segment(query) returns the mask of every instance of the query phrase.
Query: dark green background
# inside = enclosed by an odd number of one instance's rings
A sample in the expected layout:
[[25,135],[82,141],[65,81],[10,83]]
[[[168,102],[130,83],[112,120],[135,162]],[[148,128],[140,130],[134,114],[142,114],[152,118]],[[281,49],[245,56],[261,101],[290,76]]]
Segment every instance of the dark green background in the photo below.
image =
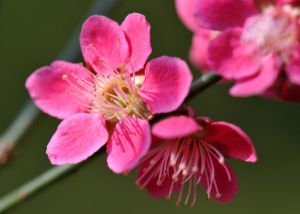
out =
[[[41,192],[8,212],[18,214],[47,213],[70,213],[74,214],[89,213],[115,213],[119,212],[132,213],[201,213],[209,214],[213,213],[234,214],[272,213],[277,214],[285,213],[292,214],[300,213],[300,158],[299,154],[300,142],[300,128],[299,124],[300,114],[300,109],[298,105],[266,100],[259,98],[238,99],[228,96],[226,86],[219,85],[213,87],[193,100],[192,104],[200,114],[207,115],[217,120],[226,120],[241,126],[252,138],[258,151],[259,161],[255,164],[249,164],[236,161],[231,161],[234,170],[239,180],[239,192],[233,202],[225,206],[211,202],[207,202],[201,197],[194,208],[175,207],[174,201],[155,200],[148,196],[146,192],[138,189],[134,183],[134,172],[128,177],[113,174],[106,166],[105,153],[93,159],[74,173],[45,189]],[[0,130],[3,131],[21,108],[28,95],[24,88],[24,82],[27,76],[37,68],[54,60],[66,41],[72,33],[91,2],[90,0],[2,0],[0,26]],[[130,12],[139,12],[145,14],[152,27],[152,37],[153,57],[161,55],[175,55],[187,59],[191,36],[178,19],[175,12],[173,0],[121,0],[109,16],[120,22]],[[3,195],[51,167],[45,153],[45,148],[59,121],[43,114],[35,123],[33,127],[21,140],[17,157],[8,165],[0,168],[0,195]],[[195,76],[199,73],[194,70]]]

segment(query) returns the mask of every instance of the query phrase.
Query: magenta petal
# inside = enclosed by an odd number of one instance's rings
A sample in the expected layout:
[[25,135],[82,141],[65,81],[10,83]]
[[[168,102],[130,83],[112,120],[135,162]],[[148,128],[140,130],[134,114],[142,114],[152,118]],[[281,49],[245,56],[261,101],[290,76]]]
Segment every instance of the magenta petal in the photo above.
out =
[[108,134],[105,126],[105,122],[102,116],[98,114],[79,113],[72,116],[62,121],[54,135],[52,137],[47,147],[47,151],[46,152],[50,160],[53,165],[76,164],[86,159],[92,155],[96,152],[107,142],[108,138]]
[[281,91],[277,92],[276,97],[282,100],[296,103],[300,103],[300,86],[298,85],[292,85],[288,82],[289,83],[283,83],[285,84],[281,87]]
[[[170,191],[172,183],[172,179],[168,177],[159,185],[157,185],[157,180],[154,179],[150,180],[146,187],[147,190],[149,194],[155,198],[169,197],[168,196],[168,195]],[[172,192],[170,193],[177,192],[180,186],[177,181],[177,183],[172,187]]]
[[[214,167],[214,177],[216,184],[216,186],[213,185],[210,192],[210,198],[211,198],[221,203],[227,203],[231,201],[234,197],[236,194],[238,190],[238,185],[236,177],[227,163],[220,163],[214,159],[212,159],[212,163]],[[201,185],[206,192],[208,192],[209,188],[206,175],[202,175],[200,182]],[[217,185],[218,191],[216,188]]]
[[137,13],[131,13],[126,17],[121,26],[127,37],[130,48],[130,56],[129,63],[126,65],[128,66],[126,70],[130,72],[130,73],[139,71],[140,70],[144,67],[145,63],[152,51],[150,37],[150,26],[146,19],[144,15]]
[[148,105],[153,114],[158,113],[164,113],[172,111],[178,108],[182,103],[188,94],[192,79],[191,71],[190,70],[185,62],[179,58],[163,56],[152,60],[146,65],[145,74],[145,79],[143,84],[139,92],[143,99]]
[[174,116],[160,121],[153,126],[152,131],[153,135],[162,139],[172,139],[184,137],[192,134],[201,130],[202,130],[202,127],[193,119],[186,116]]
[[93,67],[93,69],[100,73],[105,74],[110,74],[121,66],[127,63],[129,53],[127,40],[123,31],[119,24],[112,20],[104,16],[99,16],[95,15],[88,18],[83,25],[80,38],[80,42],[83,55],[86,63]]
[[280,75],[273,87],[267,90],[264,96],[268,98],[278,99],[291,102],[300,103],[300,85],[292,84],[291,83],[286,77],[283,73],[282,75]]
[[244,96],[259,95],[264,94],[265,91],[273,85],[277,78],[279,74],[280,70],[280,68],[278,64],[277,57],[271,56],[269,56],[262,59],[261,64],[262,64],[260,72],[255,76],[241,81],[238,81],[230,90],[230,94],[233,96]]
[[234,28],[226,31],[219,36],[210,43],[209,50],[209,58],[213,66],[218,74],[224,78],[228,80],[234,80],[251,76],[257,73],[259,68],[259,64],[254,50],[252,50],[252,46],[243,45],[242,47],[240,44],[240,39],[242,30],[238,28]]
[[122,173],[132,169],[138,162],[143,155],[149,150],[151,142],[151,138],[150,127],[148,121],[131,117],[127,117],[122,120],[118,122],[115,128],[110,141],[107,146],[108,158],[107,157],[108,166],[116,173]]
[[[160,185],[157,184],[158,178],[159,177],[155,176],[149,181],[148,181],[148,177],[144,175],[146,168],[150,166],[150,161],[152,160],[146,160],[148,161],[144,161],[141,165],[139,165],[137,173],[137,181],[141,181],[136,184],[141,188],[146,188],[149,194],[155,198],[167,197],[169,195],[174,192],[178,191],[178,190],[180,186],[179,182],[175,182],[172,188],[172,192],[170,192],[172,183],[173,181],[171,177],[170,176],[166,176],[163,181]],[[146,185],[144,186],[142,185],[144,181],[147,181]],[[172,175],[173,172],[169,172],[169,175]]]
[[195,10],[195,8],[197,0],[176,0],[175,3],[176,9],[179,17],[188,29],[189,29],[193,32],[199,31],[197,30],[201,28],[197,25],[193,11]]
[[26,87],[28,90],[30,95],[35,103],[41,110],[50,115],[58,118],[63,119],[72,115],[76,113],[82,112],[86,109],[84,104],[88,104],[89,98],[84,96],[80,99],[76,96],[76,92],[72,90],[72,86],[65,80],[63,78],[64,75],[67,75],[70,81],[76,85],[76,80],[75,82],[72,74],[78,78],[87,80],[90,78],[89,71],[85,69],[82,65],[70,63],[62,61],[55,61],[50,66],[46,66],[39,69],[30,75],[26,82]]
[[197,23],[202,27],[213,30],[222,31],[228,28],[237,27],[242,27],[246,19],[251,16],[257,13],[257,11],[254,5],[252,0],[198,0],[196,7],[196,11],[195,15]]
[[238,159],[249,162],[256,162],[257,158],[256,152],[252,142],[248,135],[235,125],[225,122],[213,122],[207,126],[206,131],[205,141],[211,143],[224,153],[229,157]]
[[212,67],[210,62],[209,61],[208,53],[209,45],[212,39],[212,34],[215,32],[211,31],[201,30],[203,31],[198,31],[193,37],[192,44],[189,56],[191,61],[200,71],[205,72],[211,70]]
[[273,0],[278,4],[296,4],[298,0]]
[[290,62],[286,67],[286,70],[288,78],[291,82],[297,85],[300,85],[300,46],[298,46],[296,50],[295,50],[292,58]]

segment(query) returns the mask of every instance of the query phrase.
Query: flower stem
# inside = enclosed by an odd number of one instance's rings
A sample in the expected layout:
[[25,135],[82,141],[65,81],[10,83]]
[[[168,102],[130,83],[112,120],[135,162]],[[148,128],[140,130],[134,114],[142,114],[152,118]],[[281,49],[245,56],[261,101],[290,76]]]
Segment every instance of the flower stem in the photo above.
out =
[[209,72],[209,73],[204,74],[199,78],[194,81],[190,89],[189,95],[188,96],[185,101],[186,102],[188,101],[198,94],[214,84],[220,81],[221,79],[221,77],[217,75],[217,74],[213,72]]
[[[7,129],[0,137],[0,164],[6,163],[12,155],[15,148],[19,140],[31,125],[35,119],[39,114],[39,110],[35,106],[31,100],[27,100],[20,113],[16,117]],[[80,57],[81,53],[79,44],[78,40],[80,33],[82,23],[80,23],[76,29],[76,30],[63,49],[57,58],[62,60],[73,61]],[[95,0],[88,11],[84,17],[83,21],[89,16],[95,14],[107,14],[112,8],[118,0]]]
[[57,180],[59,178],[75,169],[75,168],[80,166],[80,164],[76,165],[67,165],[58,167],[54,167],[39,176],[15,190],[0,199],[0,213],[1,213],[29,197],[42,188]]
[[[0,213],[15,205],[24,200],[38,191],[45,187],[49,184],[52,183],[66,174],[77,167],[84,164],[79,164],[77,165],[68,165],[60,167],[54,167],[44,173],[31,181],[12,192],[8,194],[2,198],[0,198]],[[218,81],[221,78],[212,72],[211,72],[201,76],[199,79],[195,80],[191,87],[190,94],[187,99],[190,99]]]
[[31,101],[27,101],[23,108],[23,110],[18,114],[16,118],[10,126],[2,135],[0,139],[0,164],[2,164],[6,163],[13,154],[14,152],[14,148],[16,144],[20,138],[30,126],[38,114],[39,112],[38,110]]

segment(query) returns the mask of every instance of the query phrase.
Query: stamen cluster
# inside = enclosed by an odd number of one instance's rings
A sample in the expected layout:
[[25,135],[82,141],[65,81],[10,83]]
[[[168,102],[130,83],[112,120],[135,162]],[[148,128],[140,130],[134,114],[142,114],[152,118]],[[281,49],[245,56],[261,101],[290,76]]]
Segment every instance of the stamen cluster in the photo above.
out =
[[218,149],[200,138],[195,136],[172,140],[164,143],[147,154],[141,163],[146,162],[136,183],[141,187],[146,187],[152,179],[156,180],[156,185],[161,186],[166,180],[171,179],[171,184],[168,193],[165,198],[170,199],[175,186],[179,186],[179,195],[176,204],[179,205],[183,198],[185,189],[187,190],[183,205],[187,206],[190,201],[190,206],[195,206],[198,188],[201,178],[207,187],[206,192],[208,200],[214,187],[215,192],[213,197],[220,198],[222,193],[219,190],[215,177],[215,168],[214,164],[217,162],[223,167],[226,172],[228,181],[229,183],[231,180],[231,175],[224,161],[224,157]]

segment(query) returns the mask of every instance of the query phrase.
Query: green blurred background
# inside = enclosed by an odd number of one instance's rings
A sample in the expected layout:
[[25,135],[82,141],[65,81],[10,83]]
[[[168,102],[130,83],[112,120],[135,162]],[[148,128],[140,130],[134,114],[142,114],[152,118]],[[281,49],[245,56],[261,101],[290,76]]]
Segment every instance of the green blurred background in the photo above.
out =
[[[224,214],[282,213],[295,214],[300,213],[300,157],[299,153],[300,143],[300,128],[299,124],[300,114],[299,105],[285,103],[257,98],[240,99],[227,96],[227,86],[219,85],[211,88],[193,100],[191,104],[196,108],[199,114],[207,115],[216,120],[225,120],[241,126],[252,138],[258,151],[259,161],[255,164],[248,164],[233,160],[232,167],[236,173],[239,180],[239,192],[233,202],[225,206],[205,201],[204,197],[200,197],[195,208],[176,207],[174,201],[157,200],[153,199],[144,191],[139,190],[134,183],[135,178],[134,173],[127,177],[113,174],[106,166],[105,152],[90,161],[75,172],[49,187],[28,200],[12,209],[8,213],[22,214],[43,213],[70,213],[74,214],[89,213],[115,213],[120,212],[133,213],[201,213],[210,214],[220,212]],[[92,0],[1,0],[0,29],[0,132],[5,129],[28,97],[24,84],[26,77],[38,67],[51,63],[55,58],[84,15]],[[151,57],[162,55],[174,55],[187,59],[188,51],[192,34],[182,24],[177,17],[174,7],[174,0],[121,0],[108,16],[121,22],[126,15],[131,12],[139,12],[145,14],[152,27],[152,41],[153,53]],[[6,166],[0,166],[0,197],[6,193],[43,172],[51,166],[45,154],[45,148],[59,121],[46,115],[41,115],[30,130],[22,139],[15,159]],[[195,77],[200,74],[194,69]]]

